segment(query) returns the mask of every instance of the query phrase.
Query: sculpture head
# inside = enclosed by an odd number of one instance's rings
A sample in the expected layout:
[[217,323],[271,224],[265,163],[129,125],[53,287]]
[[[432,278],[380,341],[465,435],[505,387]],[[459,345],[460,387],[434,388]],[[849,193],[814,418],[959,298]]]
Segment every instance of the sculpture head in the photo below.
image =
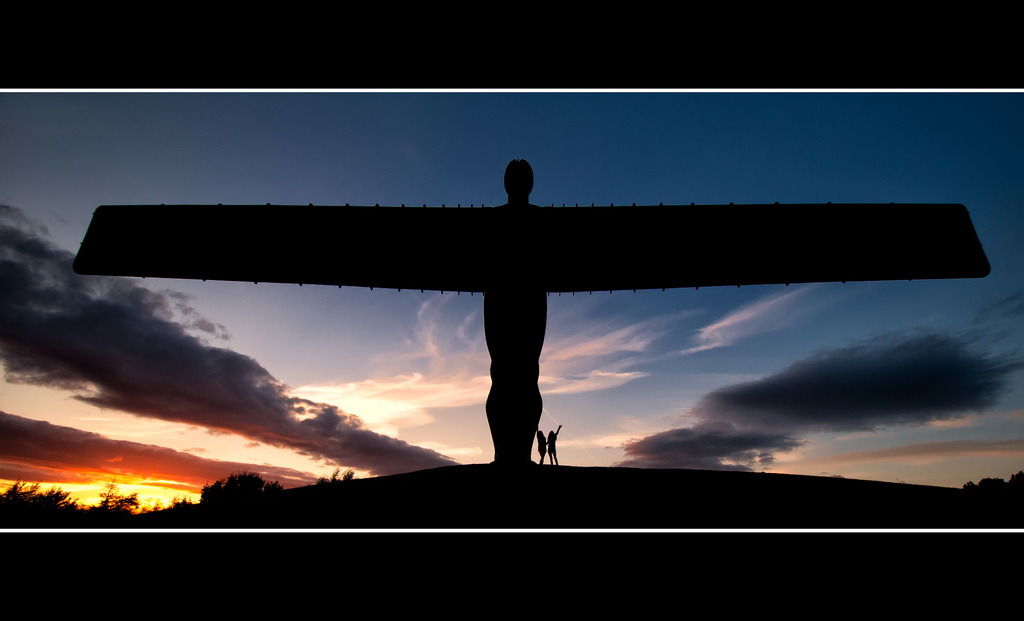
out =
[[505,189],[508,195],[508,204],[528,204],[529,195],[532,190],[534,181],[532,168],[526,160],[518,159],[509,162],[504,173],[504,183]]

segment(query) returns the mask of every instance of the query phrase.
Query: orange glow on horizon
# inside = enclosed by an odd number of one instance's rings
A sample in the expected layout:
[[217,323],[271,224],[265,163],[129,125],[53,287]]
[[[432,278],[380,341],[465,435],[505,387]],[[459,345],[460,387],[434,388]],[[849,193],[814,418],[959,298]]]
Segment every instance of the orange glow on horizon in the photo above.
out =
[[[175,499],[184,497],[194,502],[199,502],[201,488],[191,484],[171,481],[154,481],[146,478],[116,475],[113,479],[121,494],[129,495],[137,492],[141,509],[158,503],[165,508],[170,506]],[[42,492],[52,488],[58,488],[66,492],[83,507],[96,506],[100,501],[100,494],[104,492],[113,477],[108,473],[79,471],[75,473],[81,482],[59,481],[21,481],[29,485],[39,484]],[[17,480],[0,479],[0,493],[10,488]]]

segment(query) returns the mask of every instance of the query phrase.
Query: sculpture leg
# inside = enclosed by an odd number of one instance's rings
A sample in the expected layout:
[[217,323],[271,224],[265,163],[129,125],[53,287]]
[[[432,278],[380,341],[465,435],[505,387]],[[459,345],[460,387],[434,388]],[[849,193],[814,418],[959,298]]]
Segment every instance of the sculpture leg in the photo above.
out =
[[503,465],[532,464],[531,453],[543,406],[538,384],[540,355],[543,345],[546,323],[546,293],[542,291],[499,290],[486,292],[484,299],[484,325],[485,337],[491,358],[490,372],[492,384],[486,404],[486,411],[495,451],[494,463]]

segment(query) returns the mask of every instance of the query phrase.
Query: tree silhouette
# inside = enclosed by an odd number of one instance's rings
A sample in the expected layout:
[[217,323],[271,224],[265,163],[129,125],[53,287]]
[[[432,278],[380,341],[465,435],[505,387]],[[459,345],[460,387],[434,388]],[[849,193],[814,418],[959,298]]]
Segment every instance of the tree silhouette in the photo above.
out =
[[1019,471],[1015,474],[1012,474],[1007,484],[1007,490],[1015,494],[1024,494],[1024,471]]
[[141,504],[136,491],[131,494],[122,494],[114,479],[111,479],[104,491],[100,493],[100,503],[89,510],[99,513],[106,513],[112,515],[132,515],[140,510]]
[[1001,478],[990,477],[981,479],[976,484],[970,480],[963,485],[963,489],[976,493],[983,493],[987,496],[1004,495],[1019,500],[1024,500],[1024,471],[1020,471],[1010,476],[1008,481]]
[[70,499],[70,492],[66,492],[58,487],[52,487],[42,492],[40,483],[29,485],[19,480],[11,484],[0,498],[0,504],[6,507],[22,505],[30,505],[46,510],[54,510],[68,508],[78,508],[77,501]]
[[44,525],[74,518],[82,512],[82,508],[75,499],[70,498],[70,493],[58,487],[51,487],[42,492],[40,482],[30,485],[19,480],[11,484],[0,497],[0,524],[9,525]]

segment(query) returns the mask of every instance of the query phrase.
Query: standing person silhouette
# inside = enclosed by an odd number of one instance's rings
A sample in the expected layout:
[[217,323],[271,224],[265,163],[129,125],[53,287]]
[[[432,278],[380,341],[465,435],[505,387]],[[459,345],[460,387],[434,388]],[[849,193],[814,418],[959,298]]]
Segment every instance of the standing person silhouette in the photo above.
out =
[[543,433],[538,427],[537,434],[537,440],[538,450],[540,454],[540,465],[543,465],[544,460],[546,451],[546,441]]
[[556,454],[556,444],[557,436],[562,426],[563,425],[559,425],[558,430],[549,432],[547,439],[547,449],[551,464],[558,465],[558,462]]

